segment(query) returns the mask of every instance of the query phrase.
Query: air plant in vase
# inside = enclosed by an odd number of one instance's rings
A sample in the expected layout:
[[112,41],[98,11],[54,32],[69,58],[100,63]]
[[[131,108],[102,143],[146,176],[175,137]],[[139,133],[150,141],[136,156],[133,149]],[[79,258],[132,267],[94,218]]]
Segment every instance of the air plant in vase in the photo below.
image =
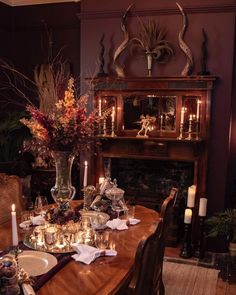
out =
[[139,17],[138,19],[140,27],[138,37],[133,37],[131,40],[133,48],[137,48],[144,52],[147,58],[148,66],[148,75],[151,76],[152,72],[152,65],[153,59],[159,63],[164,63],[168,62],[170,58],[174,53],[174,52],[169,42],[165,39],[166,35],[166,31],[160,28],[157,22],[151,18],[146,25]]

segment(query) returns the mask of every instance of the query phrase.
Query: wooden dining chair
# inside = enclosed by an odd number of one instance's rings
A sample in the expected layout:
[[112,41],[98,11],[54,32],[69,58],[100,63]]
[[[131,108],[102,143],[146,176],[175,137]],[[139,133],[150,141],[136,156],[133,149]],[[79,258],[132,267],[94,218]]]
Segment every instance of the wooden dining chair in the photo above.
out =
[[10,176],[4,173],[0,173],[0,224],[3,223],[11,218],[11,205],[15,203],[16,211],[16,212],[20,213],[23,209],[22,188],[21,182],[19,177],[15,175],[10,175]]
[[145,240],[140,241],[136,252],[134,268],[131,280],[128,287],[122,289],[116,294],[139,295],[165,295],[165,290],[162,278],[163,268],[163,261],[166,242],[167,235],[172,213],[172,209],[175,204],[176,199],[178,191],[178,188],[172,188],[170,193],[168,197],[164,200],[161,207],[160,216],[157,227],[154,233]]
[[162,260],[160,255],[162,243],[161,242],[163,225],[163,221],[161,218],[158,223],[157,227],[154,233],[146,239],[140,241],[136,252],[135,259],[134,269],[132,278],[127,289],[121,293],[118,294],[137,295],[151,295],[158,294],[159,286],[159,281],[155,279],[155,274],[159,273],[162,267]]

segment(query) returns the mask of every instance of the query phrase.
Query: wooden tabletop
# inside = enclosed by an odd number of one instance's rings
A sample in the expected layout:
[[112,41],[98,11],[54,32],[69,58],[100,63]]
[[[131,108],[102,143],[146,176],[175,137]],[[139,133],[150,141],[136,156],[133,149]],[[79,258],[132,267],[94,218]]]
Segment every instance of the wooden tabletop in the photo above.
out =
[[[110,231],[110,237],[118,253],[116,257],[99,257],[89,265],[86,265],[79,262],[72,261],[67,264],[46,283],[37,293],[37,295],[102,295],[115,294],[116,291],[128,275],[133,266],[135,254],[139,241],[153,233],[156,227],[159,217],[158,213],[153,210],[140,206],[136,206],[135,217],[141,220],[140,224],[129,226],[128,230],[120,231]],[[11,222],[7,222],[7,223],[0,225],[0,250],[11,244]],[[23,238],[22,233],[19,233],[20,237]]]

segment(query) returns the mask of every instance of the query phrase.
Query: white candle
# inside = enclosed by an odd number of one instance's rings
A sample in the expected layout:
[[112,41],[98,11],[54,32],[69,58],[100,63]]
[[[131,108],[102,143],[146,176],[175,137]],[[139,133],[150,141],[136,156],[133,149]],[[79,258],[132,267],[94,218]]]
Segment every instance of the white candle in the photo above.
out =
[[197,186],[193,185],[189,187],[188,190],[188,196],[187,203],[187,207],[192,208],[194,207],[195,203],[196,187]]
[[181,117],[180,124],[183,124],[184,123],[184,119],[185,107],[182,107],[181,110]]
[[160,118],[161,119],[160,124],[160,130],[162,130],[163,122],[163,115],[161,115]]
[[99,115],[101,118],[102,112],[102,102],[101,97],[98,101],[98,107]]
[[12,204],[11,208],[12,212],[11,210],[12,224],[12,245],[14,246],[18,246],[18,237],[17,226],[16,215],[15,208],[15,204]]
[[197,111],[196,116],[197,122],[199,120],[200,108],[201,101],[199,100],[197,100]]
[[86,160],[84,163],[84,176],[83,183],[83,187],[86,187],[87,185],[88,171],[88,163]]
[[205,198],[200,198],[199,209],[199,216],[204,217],[206,216],[207,205],[207,201],[209,201]]
[[103,177],[99,177],[99,184],[102,184],[104,182],[105,178]]
[[192,210],[190,209],[185,209],[184,222],[186,224],[191,224],[192,216]]
[[113,105],[112,110],[111,116],[112,122],[115,122],[115,108]]

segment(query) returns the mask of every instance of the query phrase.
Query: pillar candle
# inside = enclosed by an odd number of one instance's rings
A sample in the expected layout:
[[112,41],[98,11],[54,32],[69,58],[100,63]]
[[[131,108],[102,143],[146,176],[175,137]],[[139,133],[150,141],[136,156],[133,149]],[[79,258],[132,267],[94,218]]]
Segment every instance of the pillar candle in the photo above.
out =
[[17,226],[16,215],[15,208],[15,204],[12,204],[11,208],[12,212],[11,210],[12,224],[12,245],[14,246],[18,246],[18,237]]
[[187,224],[191,224],[192,216],[192,210],[190,209],[185,209],[184,219],[184,223]]
[[197,122],[199,120],[200,108],[201,101],[199,100],[197,100],[197,111],[196,116]]
[[112,110],[111,116],[112,122],[115,122],[115,108],[113,105]]
[[87,185],[88,171],[88,163],[86,160],[84,163],[84,176],[83,183],[83,187],[86,187]]
[[193,185],[189,187],[188,190],[187,206],[187,207],[192,208],[194,207],[195,203],[196,187],[197,186]]
[[205,198],[200,198],[199,209],[199,215],[200,217],[204,217],[206,216],[207,204],[207,199]]
[[182,107],[181,110],[181,115],[180,124],[183,124],[184,123],[184,119],[185,107]]
[[102,102],[101,97],[98,101],[98,109],[99,115],[101,118],[102,112]]

